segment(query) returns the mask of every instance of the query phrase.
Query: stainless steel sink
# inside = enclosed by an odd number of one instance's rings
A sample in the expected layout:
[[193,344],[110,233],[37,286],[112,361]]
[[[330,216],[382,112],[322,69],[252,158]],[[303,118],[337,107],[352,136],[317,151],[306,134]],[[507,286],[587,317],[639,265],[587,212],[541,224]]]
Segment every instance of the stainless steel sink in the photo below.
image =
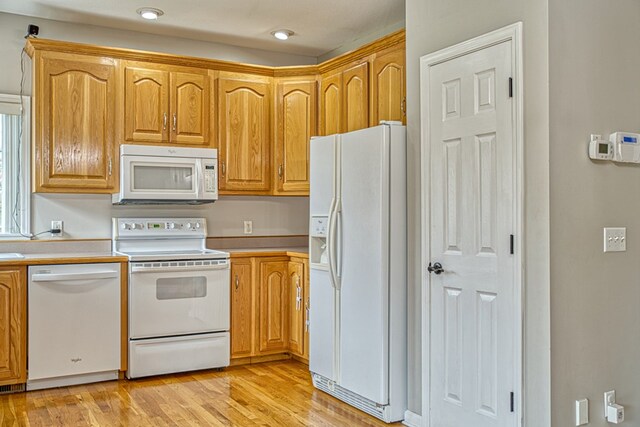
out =
[[6,260],[19,259],[23,259],[24,257],[24,255],[20,253],[0,253],[0,260]]

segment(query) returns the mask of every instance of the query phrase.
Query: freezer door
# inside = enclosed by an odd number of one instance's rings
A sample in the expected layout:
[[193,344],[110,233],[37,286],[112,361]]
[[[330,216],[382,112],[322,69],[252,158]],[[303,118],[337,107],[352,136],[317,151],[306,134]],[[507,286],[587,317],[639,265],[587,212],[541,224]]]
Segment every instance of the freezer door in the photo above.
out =
[[341,279],[339,318],[339,385],[379,404],[388,404],[389,279],[389,126],[378,126],[342,135],[340,144],[341,172],[341,200],[338,207],[338,275]]
[[332,199],[334,195],[335,179],[334,175],[335,167],[335,151],[337,135],[312,138],[310,144],[310,215],[328,215]]
[[335,372],[335,318],[336,314],[335,307],[335,293],[330,281],[328,271],[311,269],[310,274],[310,311],[309,334],[309,368],[311,372],[321,375],[333,381],[337,380]]

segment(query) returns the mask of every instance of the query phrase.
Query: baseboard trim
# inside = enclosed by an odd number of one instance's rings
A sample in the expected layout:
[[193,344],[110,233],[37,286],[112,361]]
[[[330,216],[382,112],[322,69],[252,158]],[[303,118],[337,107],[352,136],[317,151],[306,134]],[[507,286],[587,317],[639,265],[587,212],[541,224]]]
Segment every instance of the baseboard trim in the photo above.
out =
[[405,425],[411,427],[420,427],[422,424],[422,420],[421,415],[419,415],[408,410],[405,413],[404,420],[401,422]]

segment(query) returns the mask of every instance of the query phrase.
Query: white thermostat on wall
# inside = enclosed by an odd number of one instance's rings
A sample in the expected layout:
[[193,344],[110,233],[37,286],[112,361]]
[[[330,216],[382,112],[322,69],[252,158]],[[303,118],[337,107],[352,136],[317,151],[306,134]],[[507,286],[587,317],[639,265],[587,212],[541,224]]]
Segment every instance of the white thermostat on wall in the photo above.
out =
[[589,157],[594,160],[613,160],[613,151],[612,142],[602,139],[600,135],[591,134],[591,139],[589,145]]
[[624,132],[615,132],[610,135],[609,140],[613,146],[613,161],[617,162],[634,163],[640,163],[640,134]]

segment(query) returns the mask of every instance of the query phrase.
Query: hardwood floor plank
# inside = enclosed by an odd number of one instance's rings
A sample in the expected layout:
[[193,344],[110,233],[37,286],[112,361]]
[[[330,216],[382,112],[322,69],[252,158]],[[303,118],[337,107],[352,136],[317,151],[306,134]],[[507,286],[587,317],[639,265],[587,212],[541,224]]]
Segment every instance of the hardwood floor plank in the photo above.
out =
[[253,427],[307,427],[348,426],[379,427],[388,425],[314,388],[306,365],[293,360],[230,367],[222,371],[204,371],[133,380],[123,380],[0,396],[0,426],[25,427],[77,426],[122,427],[224,426]]

